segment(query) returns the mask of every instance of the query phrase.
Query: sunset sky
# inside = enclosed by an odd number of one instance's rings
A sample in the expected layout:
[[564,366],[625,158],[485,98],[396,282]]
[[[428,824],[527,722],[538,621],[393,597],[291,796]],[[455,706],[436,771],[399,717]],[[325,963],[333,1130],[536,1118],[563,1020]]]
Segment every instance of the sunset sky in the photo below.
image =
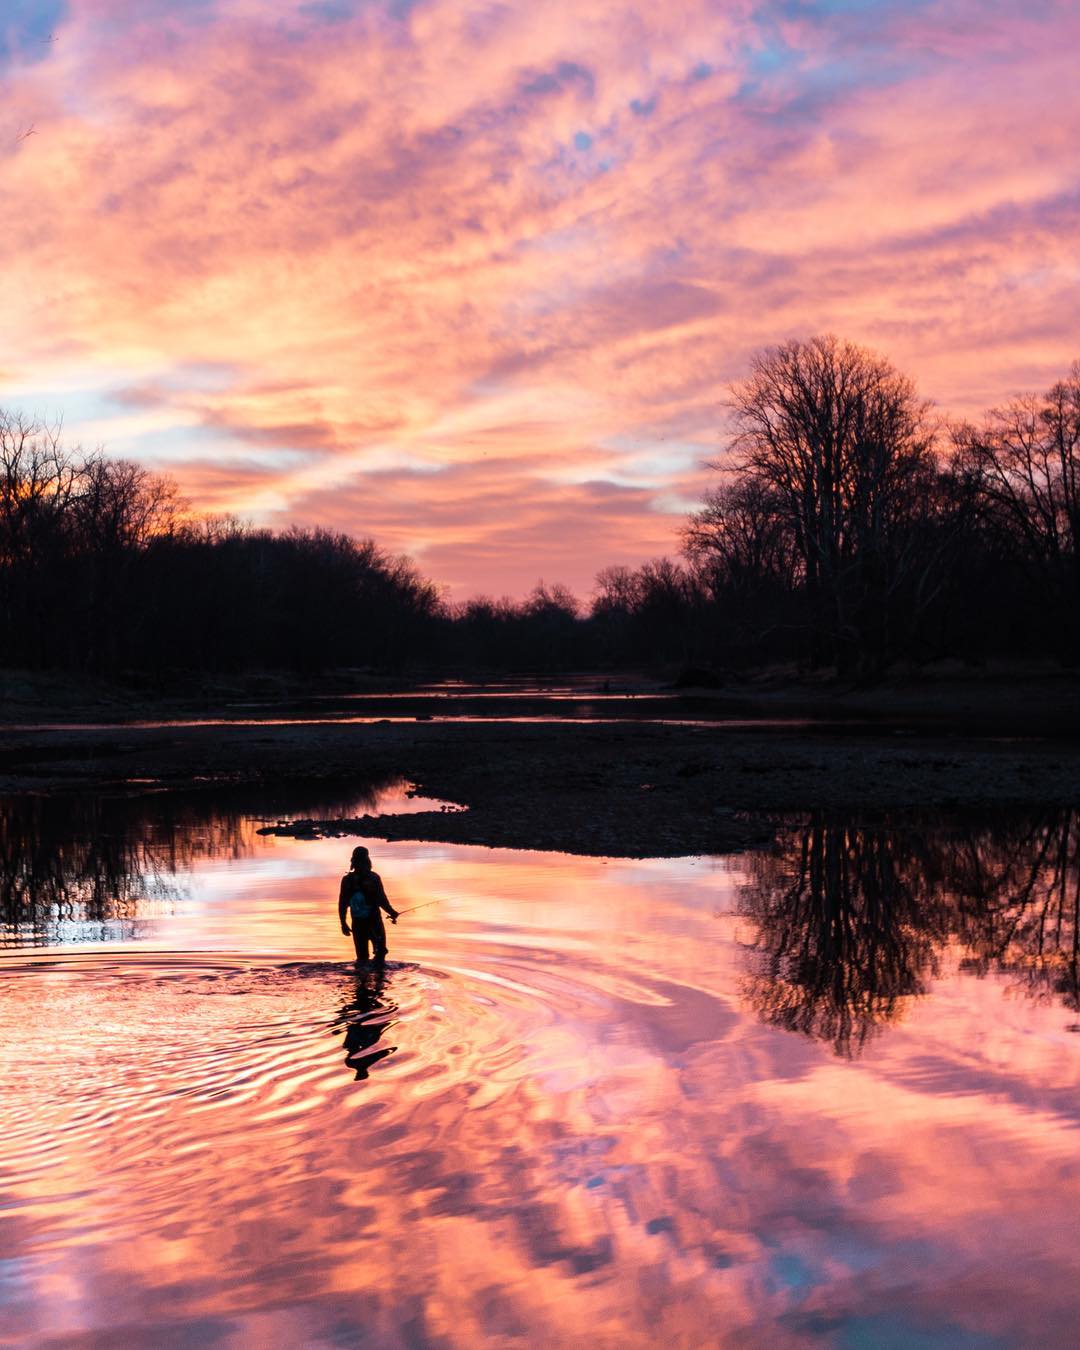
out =
[[1,405],[65,419],[66,437],[169,471],[198,510],[229,511],[272,525],[330,525],[407,552],[451,592],[524,593],[539,576],[588,593],[597,568],[676,551],[678,523],[710,479],[702,464],[723,446],[723,389],[762,344],[830,329],[884,351],[949,413],[972,413],[1021,389],[1045,387],[1080,353],[1077,299],[1080,276],[1080,5],[1074,0],[537,0],[4,0],[0,3]]

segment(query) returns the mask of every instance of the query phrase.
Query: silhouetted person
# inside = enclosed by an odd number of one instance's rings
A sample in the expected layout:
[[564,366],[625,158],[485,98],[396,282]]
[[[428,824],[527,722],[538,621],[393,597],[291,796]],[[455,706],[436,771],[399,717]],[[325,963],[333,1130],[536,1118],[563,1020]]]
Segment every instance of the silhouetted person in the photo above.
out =
[[369,853],[366,847],[359,846],[352,851],[351,870],[342,878],[339,891],[338,913],[343,934],[350,935],[347,912],[352,921],[351,934],[353,938],[357,963],[369,960],[368,947],[370,942],[375,962],[384,963],[387,953],[387,941],[381,911],[385,911],[395,923],[398,915],[388,901],[379,875],[373,871]]

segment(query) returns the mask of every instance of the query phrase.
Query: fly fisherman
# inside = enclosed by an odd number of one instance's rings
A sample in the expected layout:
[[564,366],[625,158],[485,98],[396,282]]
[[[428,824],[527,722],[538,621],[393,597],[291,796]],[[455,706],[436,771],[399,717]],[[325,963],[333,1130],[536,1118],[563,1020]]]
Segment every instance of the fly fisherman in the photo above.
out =
[[342,933],[350,936],[347,912],[352,921],[351,934],[353,938],[357,963],[368,962],[368,946],[370,941],[376,965],[384,964],[387,953],[387,940],[381,911],[385,911],[394,924],[399,916],[387,899],[381,879],[373,870],[368,848],[359,846],[352,851],[351,870],[342,878],[339,893],[338,910]]

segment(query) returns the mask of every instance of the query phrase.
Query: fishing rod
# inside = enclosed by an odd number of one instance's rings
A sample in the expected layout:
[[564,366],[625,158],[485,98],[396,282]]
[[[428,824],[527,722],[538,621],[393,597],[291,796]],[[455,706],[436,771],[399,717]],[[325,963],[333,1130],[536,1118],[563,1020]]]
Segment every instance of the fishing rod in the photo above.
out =
[[423,903],[419,905],[408,908],[410,909],[401,910],[397,912],[397,917],[400,917],[404,915],[435,904],[439,903],[438,899],[432,901]]

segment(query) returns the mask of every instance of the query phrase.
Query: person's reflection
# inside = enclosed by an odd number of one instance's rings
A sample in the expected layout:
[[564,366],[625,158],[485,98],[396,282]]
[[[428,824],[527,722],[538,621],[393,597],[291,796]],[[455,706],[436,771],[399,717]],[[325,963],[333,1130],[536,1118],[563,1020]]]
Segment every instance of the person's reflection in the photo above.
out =
[[903,1000],[924,992],[927,976],[936,971],[938,954],[948,935],[948,916],[926,879],[927,872],[916,839],[901,840],[886,826],[857,828],[842,820],[819,814],[776,852],[757,861],[752,880],[744,892],[744,912],[758,924],[756,970],[743,987],[765,1022],[830,1042],[838,1053],[849,1056],[858,1052],[875,1028],[898,1018]]
[[353,997],[341,1009],[333,1025],[334,1033],[344,1030],[345,1063],[353,1070],[357,1081],[367,1079],[371,1066],[395,1052],[396,1046],[385,1046],[375,1049],[384,1034],[393,1024],[393,1014],[398,1010],[393,1002],[383,997],[389,974],[383,969],[369,969],[358,972],[352,982]]

